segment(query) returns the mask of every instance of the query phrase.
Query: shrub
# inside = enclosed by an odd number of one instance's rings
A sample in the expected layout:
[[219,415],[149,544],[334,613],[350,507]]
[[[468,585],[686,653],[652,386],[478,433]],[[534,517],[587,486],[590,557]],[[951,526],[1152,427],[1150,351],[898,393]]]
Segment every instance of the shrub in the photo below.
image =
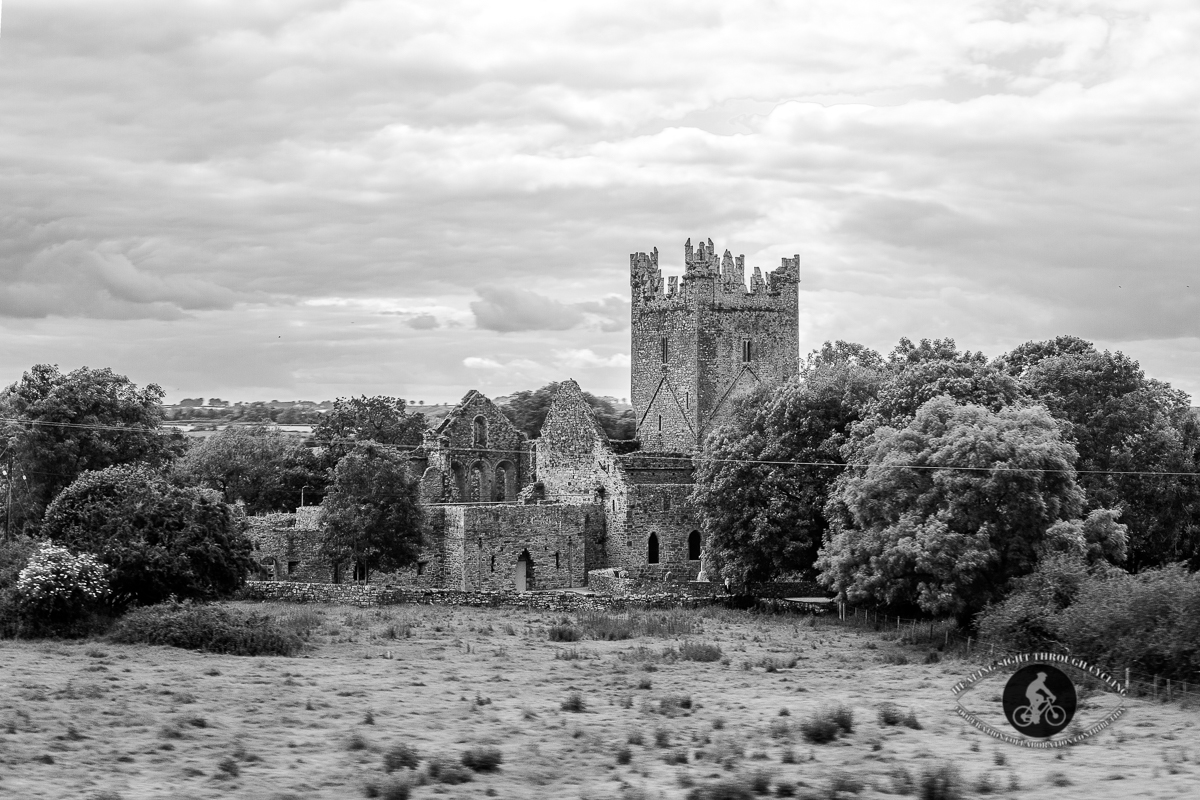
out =
[[463,765],[477,772],[488,772],[495,771],[502,762],[502,754],[499,749],[491,747],[475,747],[464,752],[461,759]]
[[110,580],[115,603],[159,603],[171,596],[209,599],[224,596],[239,588],[253,565],[250,540],[244,535],[243,524],[216,491],[174,485],[146,466],[116,466],[83,474],[57,495],[46,511],[40,533],[59,544],[96,555],[111,569]]
[[408,800],[413,786],[413,781],[407,777],[389,777],[381,783],[370,781],[364,787],[364,795],[369,798],[381,798],[381,800]]
[[747,782],[741,779],[733,778],[694,788],[687,795],[687,800],[752,800],[754,794]]
[[358,733],[354,733],[348,738],[346,746],[348,750],[354,751],[367,749],[368,744],[364,738]]
[[812,743],[827,743],[837,738],[839,732],[848,734],[853,732],[853,711],[845,705],[839,704],[819,710],[800,724],[800,730],[805,739]]
[[684,660],[700,662],[712,662],[720,660],[723,654],[719,646],[712,644],[686,641],[679,647],[679,657]]
[[863,790],[864,786],[861,780],[849,773],[842,771],[836,771],[830,778],[829,796],[834,798],[846,794],[858,794]]
[[620,765],[628,765],[631,761],[632,755],[631,751],[628,747],[622,746],[616,751],[616,763]]
[[416,749],[406,744],[402,743],[391,746],[383,754],[384,771],[390,773],[400,769],[416,769],[419,759]]
[[890,702],[885,702],[879,708],[878,715],[879,721],[882,726],[893,726],[901,724],[903,720],[903,714],[899,707],[895,704]]
[[91,554],[74,555],[65,548],[43,541],[33,553],[25,567],[20,571],[15,588],[15,599],[23,617],[36,625],[68,625],[78,620],[98,606],[102,599],[108,596],[107,569]]
[[562,701],[561,706],[562,710],[575,713],[580,713],[586,711],[586,705],[583,696],[576,692],[569,695],[566,699]]
[[757,770],[749,775],[749,785],[752,792],[756,794],[765,794],[769,792],[770,785],[772,777],[771,773],[765,770]]
[[688,755],[685,749],[680,748],[666,753],[663,757],[664,762],[669,765],[687,764],[688,760]]
[[449,760],[439,758],[431,761],[428,766],[428,772],[431,779],[442,783],[451,785],[465,783],[473,780],[473,775],[471,771],[461,765]]
[[946,763],[935,767],[931,766],[924,769],[919,782],[920,796],[923,800],[957,800],[963,796],[961,781],[958,770],[953,764]]
[[133,609],[118,622],[110,636],[114,642],[155,644],[209,652],[248,656],[267,655],[294,655],[304,646],[300,638],[283,630],[268,616],[246,613],[233,608],[214,605],[171,602]]
[[227,757],[218,762],[218,771],[225,776],[233,777],[237,777],[240,772],[239,764],[231,757]]
[[577,641],[580,637],[580,631],[575,627],[568,625],[556,625],[549,628],[549,640],[553,642],[572,642]]
[[1060,576],[1069,571],[1070,563],[1060,559],[1049,559],[1003,602],[982,612],[976,621],[983,636],[1015,648],[1054,640],[1094,665],[1116,671],[1128,666],[1133,670],[1187,681],[1200,670],[1200,652],[1193,643],[1200,640],[1200,573],[1191,573],[1181,565],[1146,570],[1136,574],[1076,568],[1075,589],[1065,595],[1057,591]]
[[630,639],[634,634],[634,626],[629,618],[598,612],[593,612],[580,617],[580,624],[589,637],[598,640],[614,641]]
[[891,783],[891,789],[893,794],[906,795],[911,794],[915,791],[916,785],[911,773],[905,768],[901,766],[895,766],[890,773]]

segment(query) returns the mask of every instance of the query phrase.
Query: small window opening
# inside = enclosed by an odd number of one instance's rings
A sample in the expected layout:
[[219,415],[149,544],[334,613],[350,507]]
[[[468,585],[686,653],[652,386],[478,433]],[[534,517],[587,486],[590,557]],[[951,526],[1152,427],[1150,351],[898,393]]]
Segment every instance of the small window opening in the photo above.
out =
[[648,540],[648,564],[655,564],[659,563],[659,541],[656,533],[651,533]]
[[685,392],[685,409],[690,410],[690,392]]
[[494,573],[495,571],[495,560],[496,560],[494,555],[492,555],[490,561],[490,571]]
[[289,561],[287,564],[287,574],[290,575],[294,574],[299,565],[299,561]]
[[420,576],[424,574],[426,563],[424,562],[417,562],[417,575]]
[[487,425],[485,417],[480,415],[475,417],[474,422],[474,444],[478,447],[487,447]]
[[668,338],[666,337],[662,337],[660,342],[661,348],[661,360],[663,364],[667,364],[669,355]]
[[558,569],[560,568],[560,553],[556,551],[555,556],[555,568]]
[[332,584],[341,584],[341,571],[340,564],[334,563],[332,566]]
[[688,541],[688,556],[689,560],[695,561],[700,559],[701,551],[701,537],[699,531],[692,531],[689,536]]
[[662,511],[669,511],[671,508],[671,500],[669,496],[664,496],[662,502]]
[[354,566],[353,579],[355,582],[367,580],[367,570],[364,564],[360,561],[356,561]]
[[752,341],[748,339],[743,341],[742,346],[742,359],[743,363],[750,363],[752,360]]
[[658,431],[661,432],[662,430],[662,416],[658,414]]

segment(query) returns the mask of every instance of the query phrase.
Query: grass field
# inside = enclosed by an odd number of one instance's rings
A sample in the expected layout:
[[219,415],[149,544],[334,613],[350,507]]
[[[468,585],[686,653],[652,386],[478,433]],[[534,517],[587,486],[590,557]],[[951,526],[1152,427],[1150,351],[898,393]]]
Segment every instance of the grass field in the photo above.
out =
[[[506,610],[400,606],[379,609],[255,604],[307,636],[310,645],[302,657],[245,658],[105,642],[0,642],[0,798],[333,798],[376,797],[515,798],[734,798],[744,791],[796,797],[939,797],[937,778],[956,771],[962,796],[1118,798],[1200,796],[1200,731],[1197,711],[1136,700],[1115,727],[1079,746],[1039,752],[1000,743],[974,730],[955,715],[951,686],[979,665],[951,659],[926,664],[927,652],[899,645],[888,633],[861,632],[804,616],[765,616],[719,609],[586,617]],[[1083,725],[1099,720],[1108,698],[1097,694],[1081,704]],[[978,690],[983,712],[996,705],[1003,678]]]

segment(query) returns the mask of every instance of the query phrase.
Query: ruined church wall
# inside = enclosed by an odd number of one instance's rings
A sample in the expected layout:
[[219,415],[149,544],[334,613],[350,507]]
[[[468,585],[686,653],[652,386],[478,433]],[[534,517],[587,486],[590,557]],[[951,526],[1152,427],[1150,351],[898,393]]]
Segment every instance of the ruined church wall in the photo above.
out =
[[448,581],[446,587],[460,587],[466,591],[513,591],[518,560],[526,551],[530,557],[527,588],[536,590],[580,587],[585,585],[587,572],[603,565],[599,560],[605,534],[605,522],[602,507],[594,504],[562,504],[471,506],[458,508],[454,520],[457,530],[447,530],[447,540],[462,541],[461,580],[458,584]]

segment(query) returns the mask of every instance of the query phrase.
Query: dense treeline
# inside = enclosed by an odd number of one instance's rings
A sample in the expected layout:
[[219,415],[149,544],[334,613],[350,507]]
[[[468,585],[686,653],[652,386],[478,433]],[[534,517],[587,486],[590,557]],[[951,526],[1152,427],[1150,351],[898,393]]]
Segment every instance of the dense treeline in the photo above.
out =
[[738,422],[710,434],[698,459],[694,495],[706,539],[705,556],[714,571],[738,583],[796,574],[813,577],[850,602],[918,609],[930,614],[952,614],[969,623],[980,611],[1014,596],[1049,557],[1066,558],[1095,576],[1127,575],[1180,562],[1200,567],[1200,431],[1186,395],[1144,374],[1137,362],[1072,336],[1028,343],[995,358],[958,349],[953,340],[901,341],[886,357],[861,345],[837,342],[810,353],[793,383],[746,399]]
[[[65,374],[52,366],[38,364],[0,394],[4,464],[4,539],[0,544],[0,635],[85,632],[132,607],[182,599],[206,600],[230,595],[256,568],[246,534],[246,515],[291,510],[301,504],[322,506],[323,556],[330,561],[356,563],[363,571],[399,569],[414,562],[421,544],[422,514],[414,476],[409,475],[404,452],[420,445],[429,424],[417,406],[393,397],[340,398],[333,402],[273,408],[264,403],[230,405],[213,399],[211,409],[195,408],[202,401],[189,399],[179,411],[190,418],[239,423],[198,441],[164,430],[163,391],[153,384],[140,388],[111,370],[82,368]],[[527,434],[537,437],[557,385],[517,393],[505,411]],[[632,413],[619,414],[606,400],[585,396],[611,438],[633,436]],[[305,442],[286,435],[270,422],[313,423],[312,436]],[[162,619],[173,618],[175,606],[162,610]]]

